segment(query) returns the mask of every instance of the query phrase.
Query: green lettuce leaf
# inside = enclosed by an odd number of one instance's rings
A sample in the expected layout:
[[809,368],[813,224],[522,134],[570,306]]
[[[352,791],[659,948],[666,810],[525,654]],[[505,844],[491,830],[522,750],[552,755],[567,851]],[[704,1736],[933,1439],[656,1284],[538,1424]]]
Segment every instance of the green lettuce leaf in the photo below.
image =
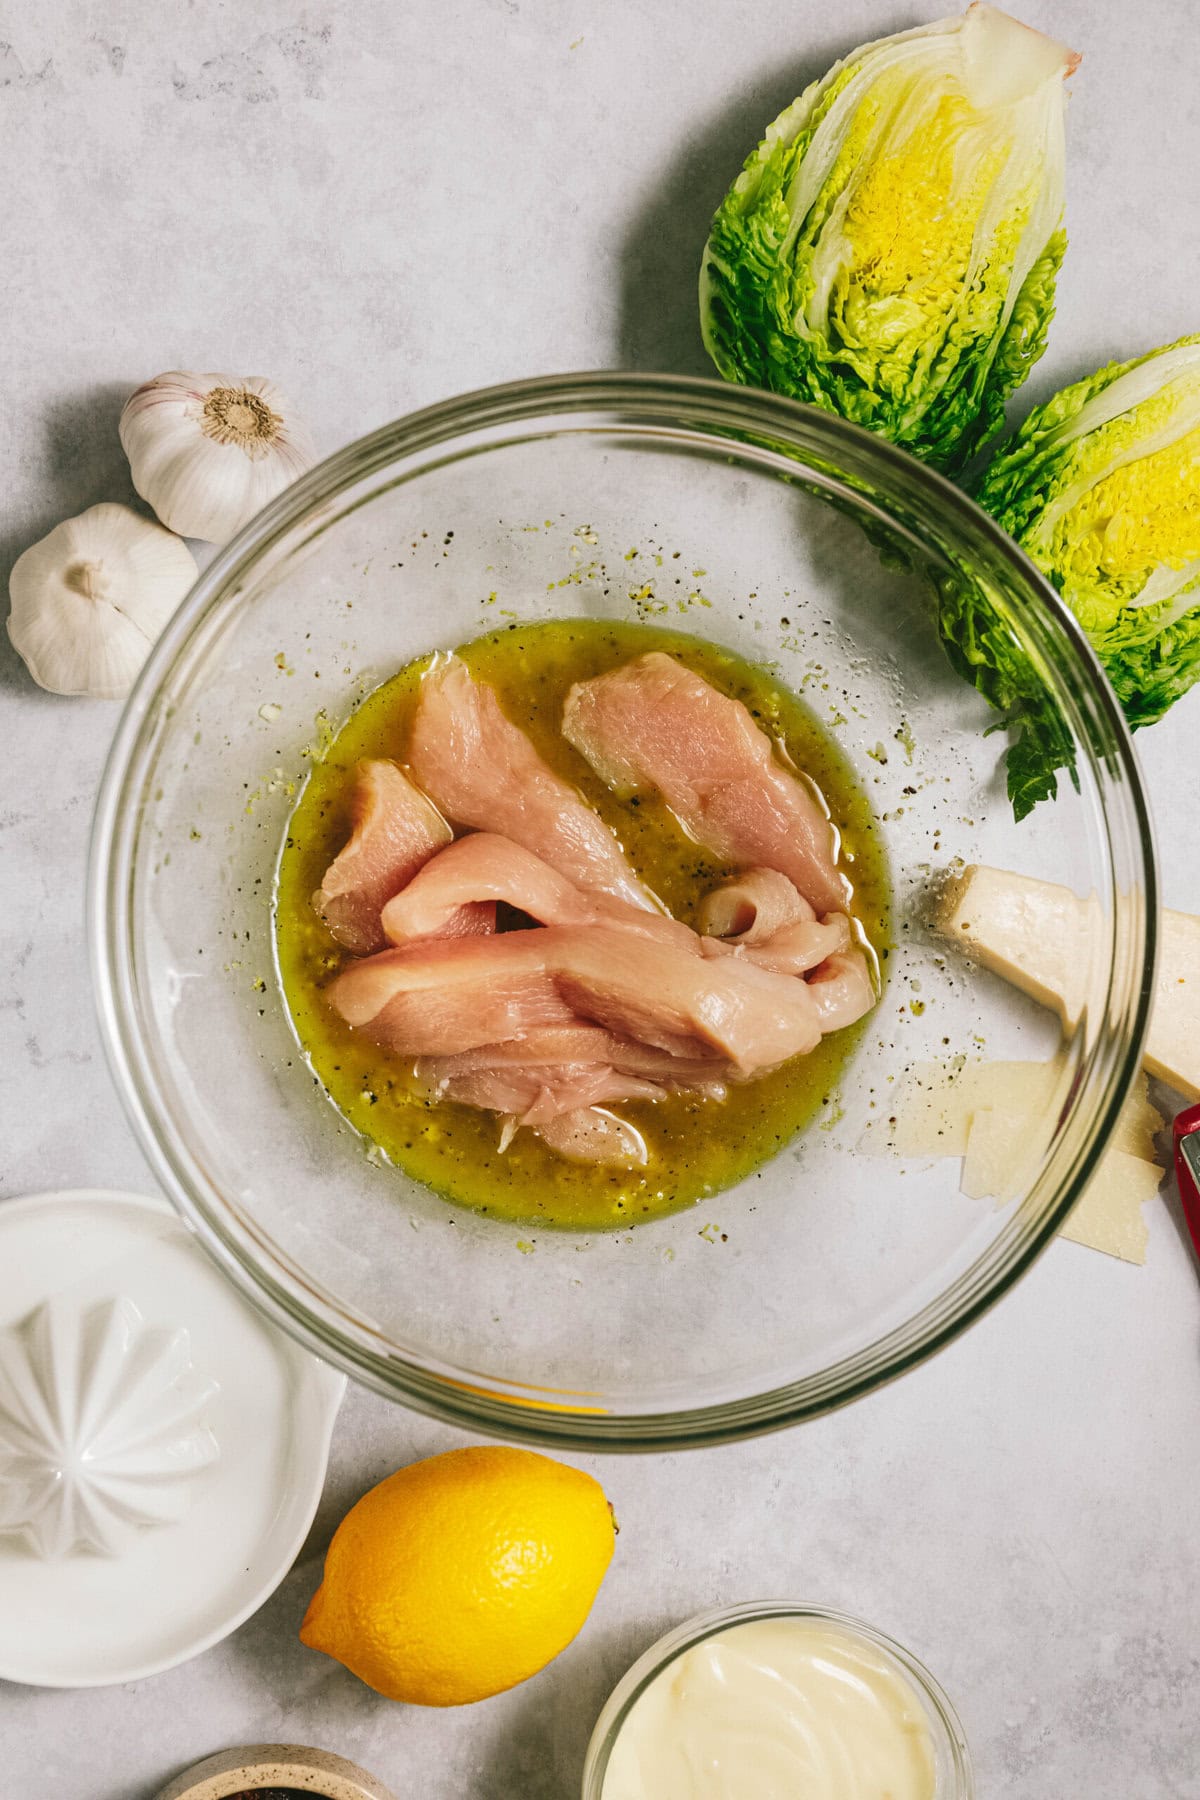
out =
[[1059,769],[1074,773],[1074,748],[1072,735],[1055,697],[1050,671],[1041,669],[1006,617],[1001,603],[972,571],[964,569],[935,578],[937,624],[949,661],[960,675],[979,690],[1000,715],[993,730],[1008,728],[1018,733],[1006,756],[1007,792],[1018,822],[1037,802],[1056,794]]

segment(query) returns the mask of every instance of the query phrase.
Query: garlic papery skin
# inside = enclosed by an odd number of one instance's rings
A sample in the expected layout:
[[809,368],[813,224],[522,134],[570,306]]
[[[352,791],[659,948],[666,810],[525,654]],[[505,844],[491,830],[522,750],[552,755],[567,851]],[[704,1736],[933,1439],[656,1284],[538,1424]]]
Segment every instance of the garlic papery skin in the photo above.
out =
[[198,576],[197,565],[188,547],[176,536],[124,505],[104,502],[63,523],[21,555],[11,570],[8,633],[37,684],[54,693],[120,700],[128,693],[154,642]]
[[168,528],[185,536],[220,544],[228,542],[264,505],[316,462],[316,450],[310,434],[278,387],[264,378],[170,371],[137,388],[122,412],[119,430],[136,489]]

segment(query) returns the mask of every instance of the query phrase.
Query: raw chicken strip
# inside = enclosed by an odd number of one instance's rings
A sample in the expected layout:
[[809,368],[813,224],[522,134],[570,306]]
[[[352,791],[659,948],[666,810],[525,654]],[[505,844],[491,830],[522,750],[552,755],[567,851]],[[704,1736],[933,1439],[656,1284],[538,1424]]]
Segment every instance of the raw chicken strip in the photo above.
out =
[[545,925],[619,924],[696,952],[700,948],[690,928],[664,914],[650,912],[607,894],[583,891],[531,850],[491,832],[476,832],[459,839],[436,855],[384,909],[381,925],[388,941],[397,945],[447,933],[447,921],[472,904],[504,902]]
[[517,1038],[542,1025],[572,1025],[578,1015],[559,994],[541,958],[524,950],[525,940],[544,936],[539,932],[516,932],[488,938],[428,939],[364,959],[345,968],[324,991],[344,1021],[395,1053],[417,1056],[451,1055],[484,1045]]
[[848,916],[842,913],[831,913],[818,920],[798,921],[783,927],[764,942],[752,946],[740,941],[709,937],[701,939],[702,951],[709,956],[731,955],[764,969],[785,975],[801,976],[815,969],[829,957],[849,947],[852,935]]
[[448,656],[424,676],[408,757],[417,780],[453,823],[503,835],[535,852],[578,887],[608,893],[646,910],[658,911],[656,902],[630,868],[614,835],[571,785],[552,771],[542,760],[524,733],[506,717],[491,686],[475,682],[461,660]]
[[875,1005],[875,994],[865,955],[861,950],[848,950],[830,956],[806,981],[807,990],[817,1004],[823,1034],[828,1034],[855,1023]]
[[809,922],[816,918],[815,911],[786,876],[771,868],[755,868],[712,890],[701,902],[698,915],[700,933],[740,944],[754,946],[770,939],[783,928],[797,922]]
[[570,1160],[620,1166],[646,1166],[648,1155],[644,1139],[631,1124],[599,1107],[592,1107],[573,1113],[563,1114],[539,1127],[539,1134],[552,1149]]
[[685,1059],[619,1038],[599,1028],[583,1025],[538,1028],[526,1037],[451,1056],[419,1058],[414,1069],[417,1081],[433,1099],[447,1099],[516,1116],[521,1124],[538,1126],[560,1113],[607,1102],[634,1099],[659,1100],[668,1093],[688,1088],[711,1098],[725,1097],[724,1065],[717,1057]]
[[[656,1101],[681,1088],[693,1089],[711,1098],[723,1098],[727,1088],[716,1077],[725,1066],[715,1060],[683,1061],[662,1051],[622,1041],[599,1029],[582,1025],[535,1030],[527,1039],[489,1046],[454,1057],[418,1059],[415,1077],[432,1099],[454,1101],[505,1115],[504,1147],[520,1125],[533,1129],[559,1153],[580,1160],[625,1165],[646,1161],[645,1142],[633,1127],[606,1111],[600,1120],[594,1115],[607,1103],[639,1099]],[[657,1080],[614,1067],[614,1060],[651,1069]]]
[[370,759],[357,764],[351,808],[353,827],[349,840],[327,870],[312,904],[339,942],[358,955],[382,949],[387,941],[379,921],[383,907],[434,853],[452,841],[451,828],[394,762]]
[[444,937],[468,937],[487,936],[495,933],[497,912],[495,902],[473,902],[462,906],[444,918],[438,935]]
[[710,960],[616,926],[598,925],[553,927],[476,939],[428,940],[378,955],[345,969],[327,988],[330,1000],[345,1021],[399,1054],[448,1055],[527,1034],[533,1028],[586,1018],[616,1033],[682,1055],[696,1055],[698,1046],[709,1045],[747,1075],[814,1049],[821,1029],[807,983],[759,969],[734,957]]
[[845,913],[832,913],[818,920],[813,909],[785,876],[769,869],[756,869],[712,891],[702,902],[699,913],[704,953],[711,955],[735,953],[763,967],[782,974],[803,975],[830,956],[850,946],[851,938],[850,920]]
[[578,1020],[571,1025],[538,1027],[519,1039],[484,1046],[452,1056],[423,1060],[416,1066],[419,1077],[430,1082],[444,1076],[452,1079],[481,1071],[534,1070],[541,1068],[603,1064],[625,1074],[661,1084],[708,1090],[721,1085],[730,1075],[727,1064],[713,1052],[684,1057],[618,1036]]
[[[660,1100],[666,1091],[655,1084],[599,1064],[549,1066],[526,1070],[515,1064],[504,1068],[484,1068],[454,1076],[442,1075],[435,1080],[425,1074],[421,1084],[431,1099],[456,1101],[483,1110],[489,1110],[513,1116],[520,1124],[537,1128],[560,1114],[603,1103],[634,1099]],[[418,1079],[427,1071],[438,1068],[437,1059],[420,1059],[417,1066]]]
[[733,863],[771,868],[787,876],[819,914],[845,910],[849,893],[835,866],[836,838],[830,822],[801,780],[774,756],[770,739],[760,730],[744,705],[724,695],[672,657],[655,651],[604,675],[573,686],[565,704],[563,726],[565,736],[609,784],[618,789],[657,788],[685,828],[700,844]]

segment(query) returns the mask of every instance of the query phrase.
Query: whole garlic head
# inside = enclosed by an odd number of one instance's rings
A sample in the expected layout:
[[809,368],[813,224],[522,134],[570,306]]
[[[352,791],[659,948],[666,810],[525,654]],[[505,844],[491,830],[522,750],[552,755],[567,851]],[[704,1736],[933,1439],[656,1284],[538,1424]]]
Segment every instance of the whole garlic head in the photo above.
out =
[[38,685],[55,693],[117,699],[127,695],[153,644],[198,575],[197,565],[189,549],[178,537],[123,505],[104,502],[61,524],[19,557],[10,574],[9,637]]
[[166,526],[182,535],[220,544],[232,538],[255,513],[314,463],[317,455],[310,433],[277,387],[265,378],[171,371],[158,376],[136,389],[122,412],[119,430],[136,489]]

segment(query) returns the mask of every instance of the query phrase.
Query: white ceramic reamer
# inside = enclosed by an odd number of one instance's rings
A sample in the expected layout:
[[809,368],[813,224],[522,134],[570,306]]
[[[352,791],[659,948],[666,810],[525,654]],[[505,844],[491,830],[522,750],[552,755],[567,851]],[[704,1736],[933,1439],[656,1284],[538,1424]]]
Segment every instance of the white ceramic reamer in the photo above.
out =
[[330,1437],[345,1381],[261,1319],[235,1292],[162,1200],[88,1190],[0,1202],[0,1591],[0,1678],[51,1686],[101,1685],[137,1679],[181,1662],[225,1636],[264,1601],[286,1573],[307,1532],[323,1485]]
[[219,1391],[217,1382],[198,1379],[191,1362],[189,1333],[148,1325],[137,1305],[125,1295],[82,1307],[57,1294],[0,1333],[0,1537],[22,1536],[31,1550],[44,1557],[62,1557],[80,1549],[118,1556],[137,1530],[180,1520],[196,1486],[194,1477],[219,1455],[219,1446],[203,1419]]

